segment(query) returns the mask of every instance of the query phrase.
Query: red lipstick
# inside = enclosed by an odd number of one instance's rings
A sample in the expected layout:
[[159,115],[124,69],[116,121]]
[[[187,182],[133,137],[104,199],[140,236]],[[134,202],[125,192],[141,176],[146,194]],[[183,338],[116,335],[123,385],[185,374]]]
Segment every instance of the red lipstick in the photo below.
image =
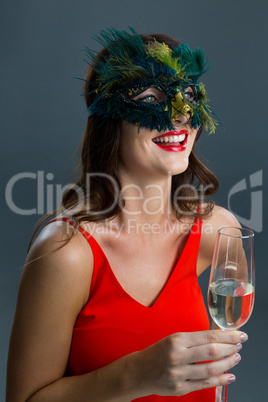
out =
[[168,132],[165,133],[159,136],[153,138],[152,141],[159,147],[164,150],[168,152],[181,152],[186,150],[188,136],[189,134],[188,130],[182,129],[184,130],[176,130]]

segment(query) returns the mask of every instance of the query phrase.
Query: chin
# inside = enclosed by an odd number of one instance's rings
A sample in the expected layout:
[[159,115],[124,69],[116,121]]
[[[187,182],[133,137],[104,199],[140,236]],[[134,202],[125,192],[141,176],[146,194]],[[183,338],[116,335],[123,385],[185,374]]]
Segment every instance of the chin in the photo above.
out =
[[169,172],[172,176],[175,175],[181,174],[185,172],[187,169],[189,165],[189,162],[188,157],[184,164],[183,162],[179,164],[179,167],[178,165],[173,167],[173,168],[169,170]]

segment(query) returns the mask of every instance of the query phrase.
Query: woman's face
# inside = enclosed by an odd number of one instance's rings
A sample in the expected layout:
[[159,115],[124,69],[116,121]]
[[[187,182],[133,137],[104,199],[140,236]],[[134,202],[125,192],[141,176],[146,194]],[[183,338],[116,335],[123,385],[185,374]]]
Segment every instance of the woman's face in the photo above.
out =
[[[141,127],[125,121],[122,122],[121,133],[121,140],[119,164],[119,173],[125,174],[129,177],[138,176],[137,179],[147,177],[154,179],[165,176],[179,174],[183,172],[187,169],[189,161],[189,157],[199,128],[193,128],[190,124],[190,112],[183,115],[177,116],[173,123],[175,130],[169,131],[159,131]],[[164,95],[159,89],[154,87],[148,89],[136,97],[135,100],[147,103],[154,103],[161,102]],[[191,88],[188,88],[184,95],[190,99],[193,95]]]
[[[131,123],[145,129],[156,130],[160,133],[174,129],[173,123],[181,115],[191,114],[190,124],[194,129],[203,126],[211,132],[215,132],[215,123],[212,112],[208,104],[208,100],[204,85],[198,80],[209,68],[204,53],[200,48],[193,50],[185,43],[170,47],[166,44],[151,39],[148,44],[143,43],[142,37],[131,28],[131,34],[110,28],[107,32],[102,31],[99,41],[106,49],[108,53],[107,57],[99,57],[89,49],[85,50],[90,62],[97,74],[96,86],[90,87],[90,91],[93,95],[93,101],[88,108],[89,113],[100,115],[103,119],[110,118]],[[140,102],[138,97],[153,89],[162,92],[160,100],[154,103],[150,97]],[[186,91],[190,87],[193,94],[190,99]]]

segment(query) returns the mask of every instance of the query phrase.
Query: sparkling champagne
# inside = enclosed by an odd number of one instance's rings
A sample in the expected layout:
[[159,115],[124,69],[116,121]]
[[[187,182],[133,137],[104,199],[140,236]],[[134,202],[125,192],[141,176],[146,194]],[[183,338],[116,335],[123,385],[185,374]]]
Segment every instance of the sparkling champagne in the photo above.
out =
[[250,316],[254,305],[254,286],[250,283],[233,279],[220,279],[210,284],[208,294],[208,305],[212,318],[221,329],[228,330],[234,330],[240,327],[246,323]]

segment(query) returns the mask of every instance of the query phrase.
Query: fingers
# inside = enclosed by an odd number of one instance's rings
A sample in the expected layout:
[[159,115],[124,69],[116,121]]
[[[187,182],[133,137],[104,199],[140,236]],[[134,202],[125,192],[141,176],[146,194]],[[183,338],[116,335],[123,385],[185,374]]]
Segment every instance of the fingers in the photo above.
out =
[[238,364],[242,357],[236,352],[235,354],[217,361],[190,365],[185,366],[185,380],[196,380],[213,377],[217,376],[222,373],[229,370],[233,367]]
[[227,343],[236,344],[247,341],[248,337],[246,333],[239,331],[232,331],[212,330],[205,331],[190,333],[182,333],[178,334],[179,337],[184,338],[184,345],[189,348],[198,346],[199,345],[204,345],[214,343]]
[[172,343],[173,354],[172,363],[183,365],[185,364],[208,361],[212,360],[216,361],[234,354],[242,349],[242,346],[241,342],[245,342],[248,338],[245,333],[238,331],[220,331],[216,330],[214,331],[205,331],[193,333],[183,333],[175,334],[169,339]]
[[223,358],[234,354],[242,349],[242,343],[235,344],[219,343],[213,343],[211,344],[203,345],[190,348],[187,349],[184,357],[185,359],[185,363],[191,363],[200,362],[208,360],[219,360]]
[[211,377],[205,379],[197,380],[191,380],[184,382],[183,387],[183,394],[189,393],[197,390],[226,385],[230,384],[236,380],[236,377],[232,374],[222,374],[217,376]]
[[[247,341],[247,335],[239,331],[209,331],[190,333],[181,333],[173,334],[152,345],[136,356],[142,357],[142,365],[139,363],[139,374],[141,371],[140,367],[145,367],[142,375],[149,373],[148,379],[152,389],[157,383],[159,395],[174,395],[178,396],[205,388],[221,386],[233,382],[236,378],[231,374],[222,374],[226,371],[229,370],[237,364],[241,358],[238,352],[242,347],[241,342]],[[148,363],[145,368],[146,361]]]

